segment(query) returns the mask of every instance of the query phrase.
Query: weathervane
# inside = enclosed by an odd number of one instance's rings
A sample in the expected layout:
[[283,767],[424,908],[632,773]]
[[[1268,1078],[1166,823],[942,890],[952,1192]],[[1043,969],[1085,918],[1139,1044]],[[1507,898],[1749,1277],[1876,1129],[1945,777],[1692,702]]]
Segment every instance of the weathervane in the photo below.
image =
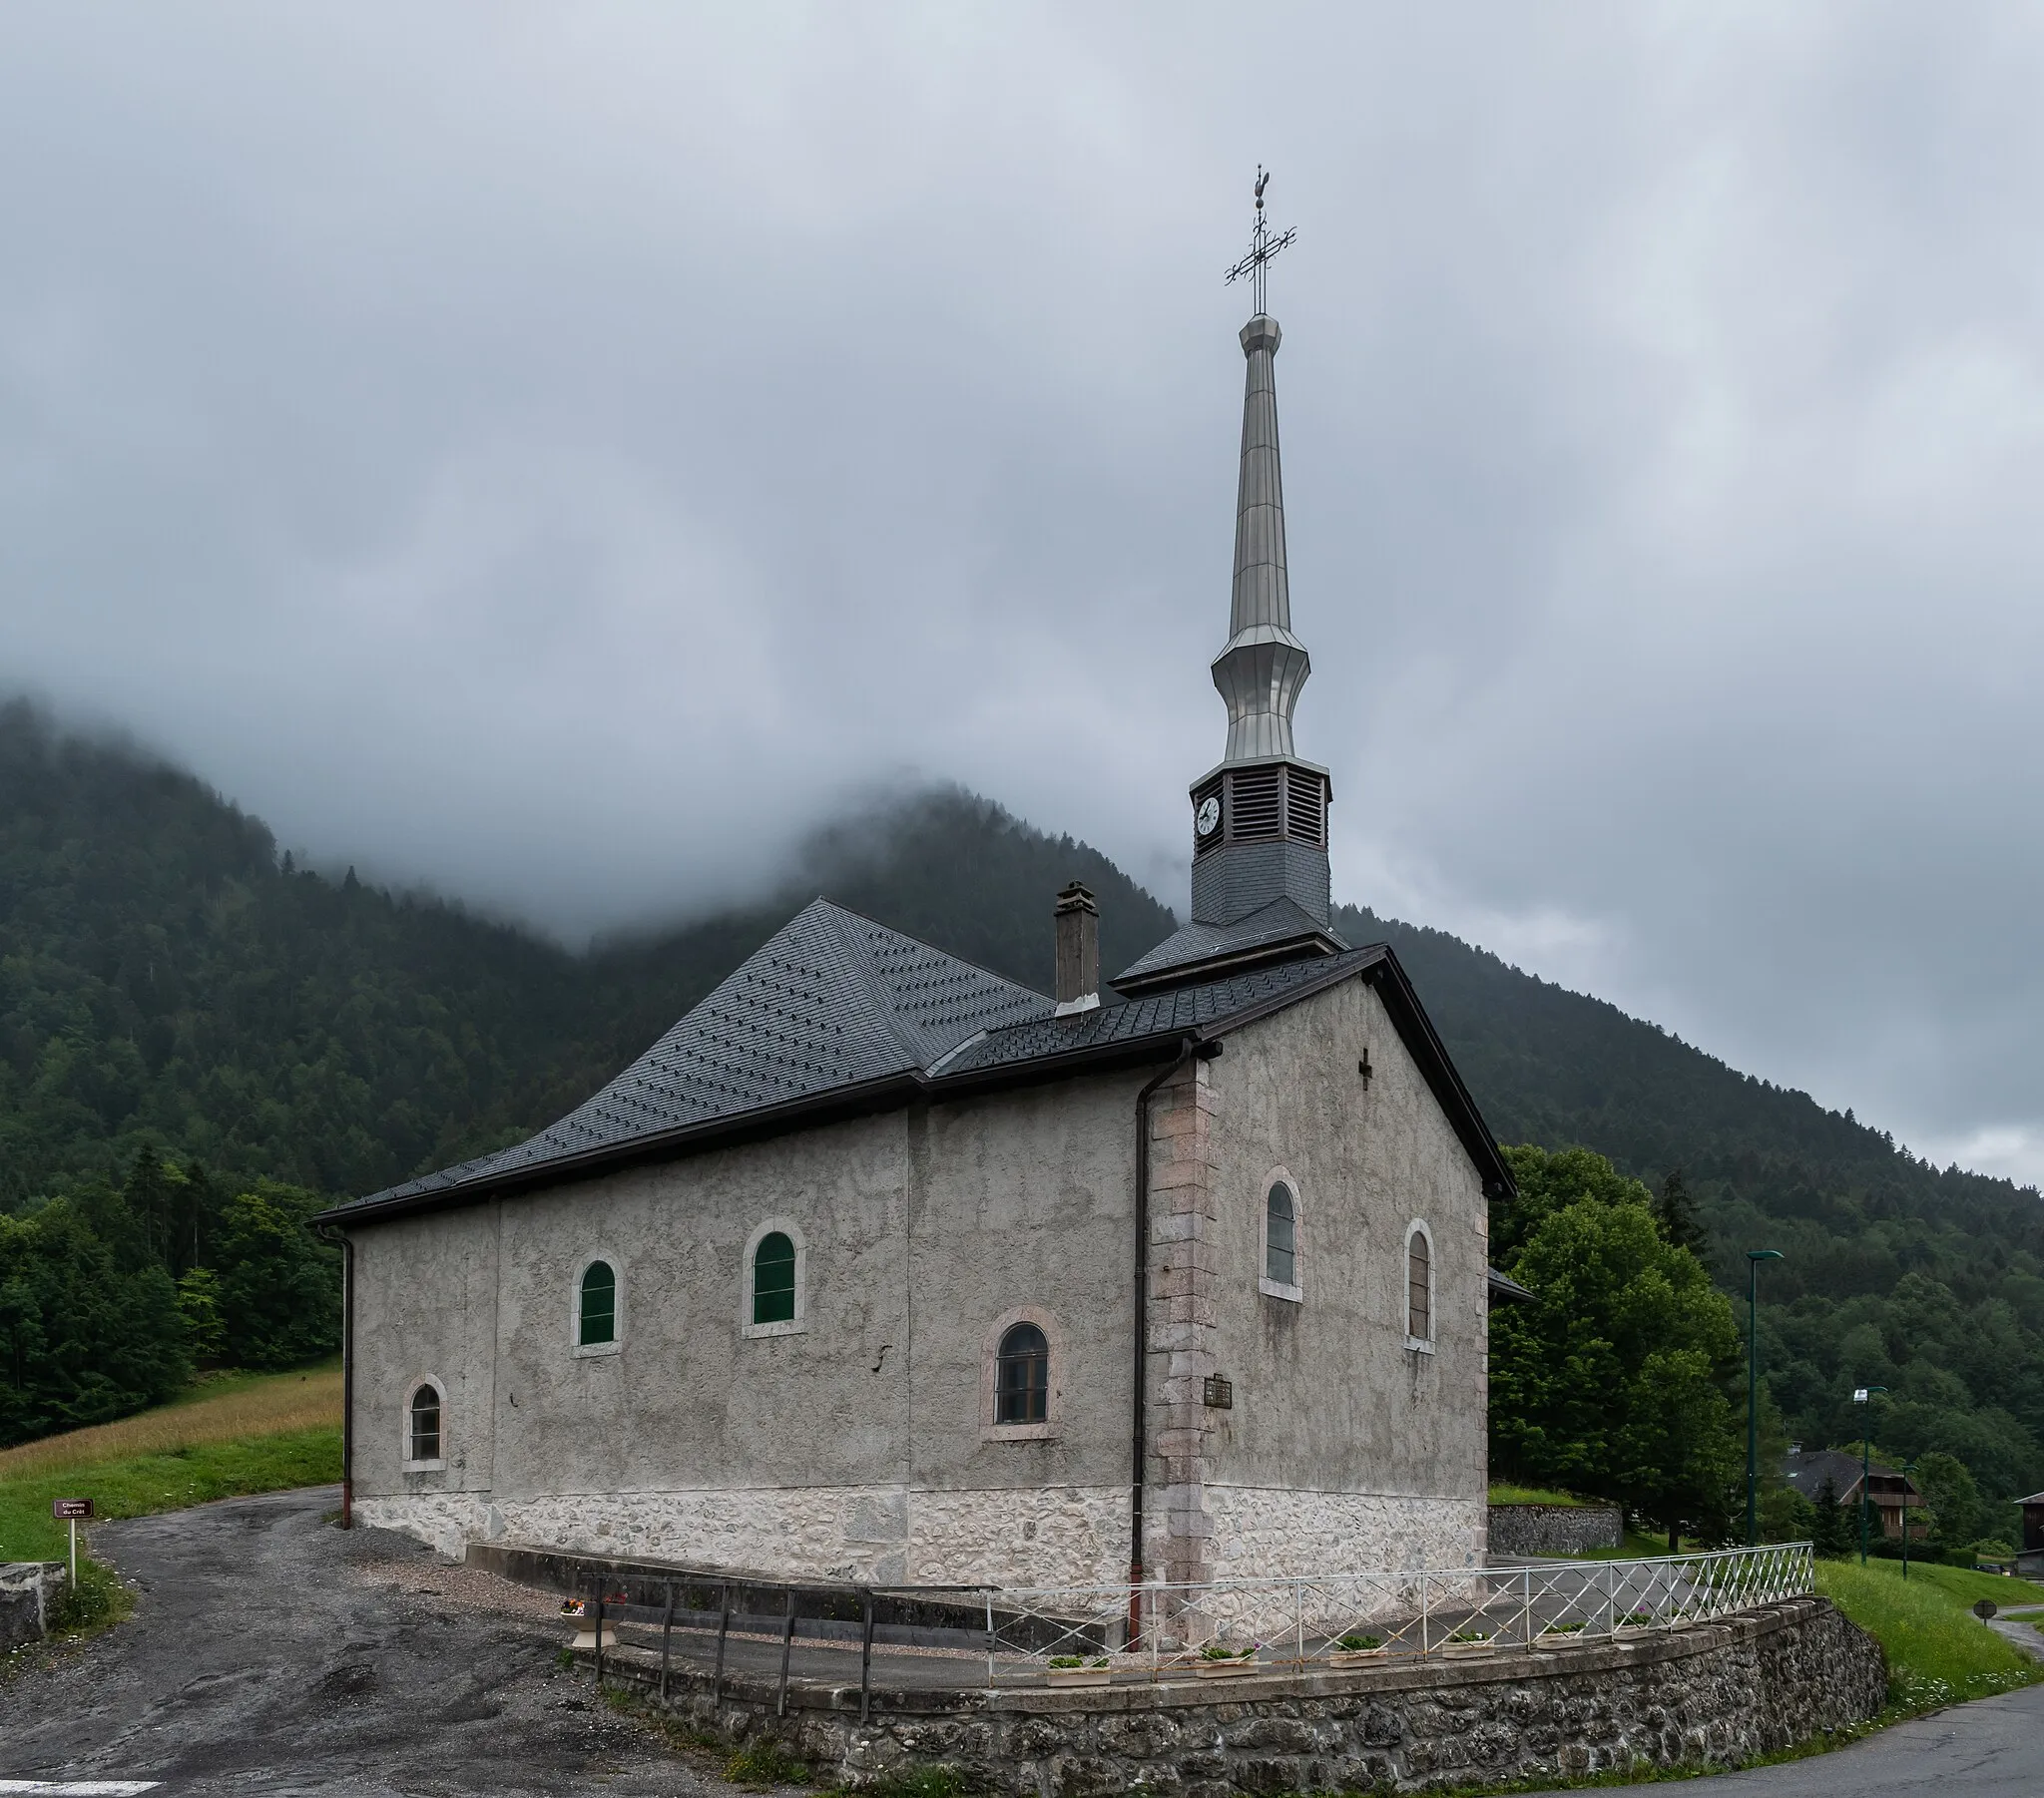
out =
[[1227,271],[1226,281],[1229,285],[1246,275],[1251,278],[1254,315],[1263,315],[1266,309],[1266,270],[1268,262],[1295,239],[1296,230],[1288,227],[1280,233],[1272,234],[1265,213],[1264,193],[1271,177],[1260,164],[1255,188],[1256,211],[1251,253]]

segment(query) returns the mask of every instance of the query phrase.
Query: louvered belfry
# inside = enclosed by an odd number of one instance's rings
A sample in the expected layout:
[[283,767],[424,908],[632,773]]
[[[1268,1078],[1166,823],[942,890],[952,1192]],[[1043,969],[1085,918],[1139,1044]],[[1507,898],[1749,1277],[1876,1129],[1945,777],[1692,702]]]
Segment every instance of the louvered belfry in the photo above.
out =
[[1241,455],[1230,639],[1212,665],[1213,680],[1229,710],[1224,761],[1193,784],[1192,922],[1115,979],[1117,990],[1133,995],[1257,963],[1337,952],[1344,946],[1331,930],[1326,817],[1332,789],[1327,770],[1295,755],[1292,710],[1310,672],[1309,656],[1291,630],[1274,359],[1282,337],[1277,320],[1260,311],[1241,329],[1240,338],[1248,363]]

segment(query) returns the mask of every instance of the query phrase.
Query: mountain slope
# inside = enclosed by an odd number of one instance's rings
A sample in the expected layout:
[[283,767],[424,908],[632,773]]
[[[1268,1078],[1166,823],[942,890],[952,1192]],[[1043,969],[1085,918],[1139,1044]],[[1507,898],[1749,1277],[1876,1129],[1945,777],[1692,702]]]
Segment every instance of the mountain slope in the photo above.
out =
[[[1051,982],[1051,907],[1057,887],[1076,876],[1100,895],[1104,966],[1123,967],[1173,928],[1169,912],[1091,848],[1045,835],[964,792],[929,792],[814,839],[783,890],[759,905],[574,953],[428,897],[396,895],[279,864],[269,832],[189,775],[131,748],[68,734],[19,703],[0,708],[0,1210],[128,1164],[146,1142],[240,1180],[264,1175],[337,1193],[363,1191],[521,1137],[571,1109],[649,1043],[817,892],[1039,989]],[[1746,1247],[1787,1250],[1766,1272],[1763,1349],[1790,1427],[1816,1440],[1846,1440],[1860,1422],[1846,1395],[1858,1384],[1892,1387],[1874,1428],[1893,1452],[1950,1448],[1999,1496],[2044,1484],[2044,1216],[2034,1190],[1912,1160],[1878,1131],[1740,1073],[1612,1007],[1539,981],[1444,934],[1344,908],[1336,923],[1349,940],[1393,943],[1500,1139],[1589,1145],[1651,1182],[1679,1167],[1701,1202],[1720,1282],[1743,1295]]]
[[443,901],[337,882],[277,859],[271,834],[189,775],[125,745],[67,734],[24,703],[0,707],[0,1210],[77,1174],[119,1172],[148,1141],[243,1179],[265,1175],[330,1191],[363,1191],[520,1137],[571,1109],[669,1026],[818,891],[1041,990],[1052,983],[1052,908],[1057,888],[1078,877],[1101,895],[1103,959],[1123,966],[1172,929],[1171,915],[1093,849],[1032,830],[992,805],[957,791],[925,793],[814,839],[784,891],[762,904],[681,928],[601,945],[586,957]]

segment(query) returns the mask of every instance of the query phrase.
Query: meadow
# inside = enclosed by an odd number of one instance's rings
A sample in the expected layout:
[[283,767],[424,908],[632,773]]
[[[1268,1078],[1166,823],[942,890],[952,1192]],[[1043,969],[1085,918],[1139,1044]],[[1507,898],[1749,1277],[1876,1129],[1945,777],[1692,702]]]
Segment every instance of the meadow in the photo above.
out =
[[1971,1613],[1971,1604],[1984,1597],[2006,1611],[2044,1603],[2044,1587],[2024,1580],[1944,1566],[1912,1564],[1905,1581],[1899,1562],[1871,1561],[1863,1567],[1851,1562],[1818,1561],[1815,1583],[1851,1620],[1878,1638],[1890,1661],[1890,1711],[1901,1716],[2034,1683],[2044,1676],[2044,1668]]
[[340,1468],[340,1370],[336,1362],[307,1369],[271,1375],[233,1374],[203,1382],[177,1401],[111,1424],[80,1430],[0,1451],[0,1561],[57,1559],[65,1553],[67,1530],[50,1516],[56,1498],[90,1497],[98,1519],[144,1516],[223,1498],[338,1481]]

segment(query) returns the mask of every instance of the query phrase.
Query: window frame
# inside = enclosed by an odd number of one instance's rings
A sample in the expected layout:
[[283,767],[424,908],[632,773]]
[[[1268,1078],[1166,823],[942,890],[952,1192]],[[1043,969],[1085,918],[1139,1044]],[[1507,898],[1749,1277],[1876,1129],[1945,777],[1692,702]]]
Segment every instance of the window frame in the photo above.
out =
[[[793,1218],[782,1215],[764,1218],[754,1227],[744,1246],[741,1263],[740,1332],[743,1338],[764,1338],[806,1333],[806,1243],[801,1227]],[[766,1236],[777,1232],[787,1236],[794,1248],[793,1316],[788,1319],[763,1323],[754,1322],[757,1253]]]
[[[402,1389],[403,1402],[400,1408],[399,1467],[403,1473],[443,1472],[448,1464],[449,1412],[445,1385],[438,1377],[428,1374],[419,1374],[406,1381]],[[412,1423],[414,1403],[417,1392],[430,1388],[437,1396],[439,1421],[439,1455],[431,1458],[414,1458]]]
[[[1287,1167],[1280,1165],[1271,1169],[1260,1183],[1258,1201],[1258,1288],[1261,1294],[1292,1303],[1302,1303],[1304,1246],[1303,1239],[1304,1203],[1299,1182]],[[1293,1281],[1288,1284],[1270,1278],[1270,1199],[1273,1189],[1280,1183],[1290,1192],[1292,1205],[1292,1237]]]
[[[1065,1365],[1065,1335],[1053,1314],[1041,1306],[1023,1305],[1004,1312],[990,1323],[983,1339],[978,1397],[979,1439],[984,1443],[1021,1442],[1055,1440],[1062,1434],[1062,1395]],[[999,1394],[998,1369],[1000,1345],[1011,1328],[1024,1323],[1038,1327],[1046,1340],[1048,1361],[1045,1400],[1046,1417],[1042,1422],[1002,1424],[995,1422]]]
[[[1405,1347],[1411,1351],[1430,1354],[1435,1352],[1438,1334],[1438,1285],[1436,1245],[1429,1225],[1421,1218],[1413,1217],[1403,1232],[1400,1287],[1406,1314],[1403,1328]],[[1427,1335],[1414,1336],[1411,1329],[1411,1250],[1414,1237],[1424,1241],[1426,1250],[1426,1267]]]
[[[627,1269],[623,1258],[606,1248],[594,1251],[585,1256],[577,1267],[571,1283],[568,1328],[571,1353],[575,1358],[596,1358],[620,1354],[625,1340],[627,1316]],[[582,1307],[584,1282],[590,1269],[601,1262],[612,1270],[614,1284],[613,1336],[608,1342],[585,1344],[581,1341]]]

